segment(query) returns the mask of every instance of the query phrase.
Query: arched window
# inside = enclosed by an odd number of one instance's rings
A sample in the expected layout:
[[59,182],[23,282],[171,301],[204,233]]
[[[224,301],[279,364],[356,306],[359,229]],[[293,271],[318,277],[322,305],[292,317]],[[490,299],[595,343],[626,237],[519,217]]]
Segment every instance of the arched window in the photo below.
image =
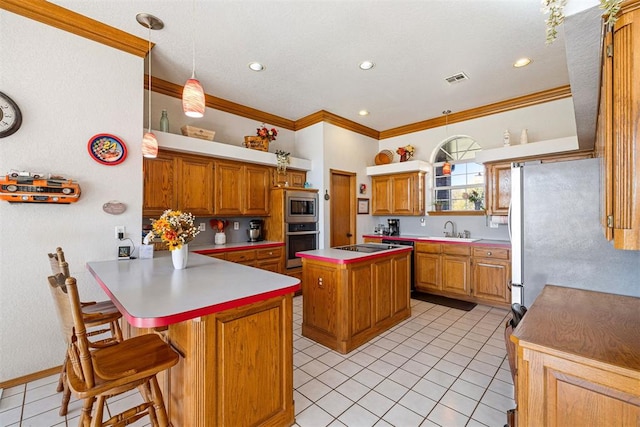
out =
[[[433,195],[432,199],[436,207],[434,210],[454,211],[481,210],[484,206],[484,166],[474,162],[476,153],[483,148],[471,137],[458,135],[447,139],[435,150],[432,163],[434,167]],[[450,173],[446,174],[445,162],[450,165]]]

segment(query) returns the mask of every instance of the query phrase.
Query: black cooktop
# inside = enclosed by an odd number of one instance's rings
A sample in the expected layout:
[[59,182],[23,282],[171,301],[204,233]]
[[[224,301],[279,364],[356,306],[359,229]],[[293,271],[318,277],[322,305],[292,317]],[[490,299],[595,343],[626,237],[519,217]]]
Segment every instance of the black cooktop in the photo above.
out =
[[351,245],[339,247],[335,247],[334,249],[337,249],[351,251],[367,253],[373,253],[390,249],[396,248],[396,246],[390,245],[374,245],[359,244],[355,245]]

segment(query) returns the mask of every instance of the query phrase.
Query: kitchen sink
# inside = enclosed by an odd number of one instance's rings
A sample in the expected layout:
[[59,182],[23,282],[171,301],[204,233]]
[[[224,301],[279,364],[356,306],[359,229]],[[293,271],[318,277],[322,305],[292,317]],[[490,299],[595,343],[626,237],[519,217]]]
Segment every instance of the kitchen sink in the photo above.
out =
[[424,239],[431,240],[445,241],[452,242],[463,242],[468,243],[477,241],[482,239],[476,238],[468,238],[448,237],[428,237]]

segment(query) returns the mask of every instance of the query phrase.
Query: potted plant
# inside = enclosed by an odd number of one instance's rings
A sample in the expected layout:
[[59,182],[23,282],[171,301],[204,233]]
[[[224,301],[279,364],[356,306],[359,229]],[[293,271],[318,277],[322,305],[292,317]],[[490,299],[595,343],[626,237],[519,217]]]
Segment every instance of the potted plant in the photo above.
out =
[[434,210],[437,211],[442,211],[444,203],[441,201],[435,201],[434,203],[433,201]]
[[275,151],[277,163],[277,169],[278,173],[282,173],[282,174],[286,173],[286,171],[287,167],[290,162],[289,155],[290,157],[290,153],[283,150],[278,150],[276,151]]
[[477,190],[473,189],[471,192],[463,194],[463,197],[473,203],[474,203],[474,206],[475,210],[480,210],[484,207],[482,207],[483,198],[483,194]]

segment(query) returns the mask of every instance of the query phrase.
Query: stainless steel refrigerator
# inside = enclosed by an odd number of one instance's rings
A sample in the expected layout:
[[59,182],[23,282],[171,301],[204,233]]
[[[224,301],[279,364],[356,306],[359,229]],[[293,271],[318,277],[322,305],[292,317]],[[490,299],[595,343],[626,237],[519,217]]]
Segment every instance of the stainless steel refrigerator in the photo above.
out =
[[546,284],[578,288],[624,295],[640,296],[640,251],[627,251],[615,250],[605,238],[600,221],[600,172],[598,159],[582,160],[542,164],[538,162],[513,164],[511,171],[511,206],[509,218],[509,226],[512,245],[512,302],[530,306]]

